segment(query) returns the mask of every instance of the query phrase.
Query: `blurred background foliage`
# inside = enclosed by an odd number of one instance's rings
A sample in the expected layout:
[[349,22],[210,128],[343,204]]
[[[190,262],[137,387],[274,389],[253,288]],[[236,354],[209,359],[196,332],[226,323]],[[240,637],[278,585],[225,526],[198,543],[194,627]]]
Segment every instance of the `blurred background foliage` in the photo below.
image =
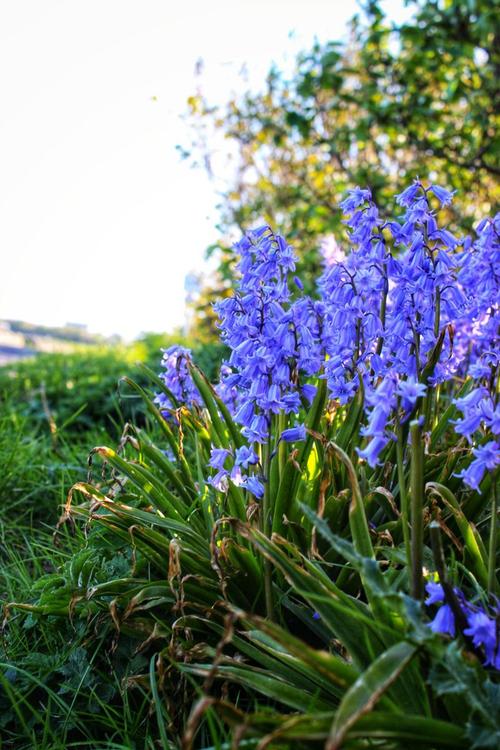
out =
[[195,325],[205,331],[215,330],[211,301],[225,294],[234,272],[233,240],[255,223],[267,222],[289,239],[300,256],[299,270],[307,290],[311,292],[322,259],[318,251],[321,239],[333,233],[342,242],[341,217],[337,205],[345,191],[356,186],[369,186],[383,214],[389,198],[418,176],[458,191],[448,218],[453,230],[468,231],[477,219],[495,210],[499,199],[498,178],[500,172],[498,126],[500,66],[500,5],[497,0],[406,0],[412,12],[410,19],[398,25],[385,16],[379,0],[367,0],[351,22],[347,40],[318,43],[297,57],[291,75],[274,66],[269,72],[264,90],[239,93],[220,106],[213,105],[200,91],[188,100],[192,142],[183,154],[219,180],[218,164],[224,175],[219,209],[222,240],[206,252],[217,257],[217,271],[198,299]]
[[215,343],[200,344],[179,334],[170,335],[149,333],[129,345],[83,347],[66,354],[42,354],[0,368],[0,462],[2,469],[0,480],[0,561],[8,546],[18,543],[25,546],[21,528],[29,535],[46,523],[49,529],[58,518],[69,487],[78,479],[85,480],[87,473],[85,458],[97,444],[119,444],[127,421],[144,427],[147,419],[143,402],[120,384],[121,377],[131,375],[142,386],[150,383],[141,364],[147,365],[156,373],[160,371],[161,349],[179,343],[192,348],[195,361],[215,381],[225,347]]

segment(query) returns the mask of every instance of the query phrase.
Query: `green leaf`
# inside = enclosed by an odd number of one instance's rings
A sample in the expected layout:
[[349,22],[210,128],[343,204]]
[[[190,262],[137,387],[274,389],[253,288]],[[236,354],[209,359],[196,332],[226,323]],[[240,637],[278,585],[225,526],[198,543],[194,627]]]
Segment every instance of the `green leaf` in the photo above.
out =
[[336,455],[344,465],[347,471],[349,483],[351,487],[352,497],[349,509],[349,520],[354,546],[357,552],[364,557],[375,558],[373,547],[371,540],[363,501],[356,473],[353,464],[345,452],[335,443],[330,441],[327,445],[327,452],[330,451]]
[[371,711],[382,696],[401,674],[414,656],[417,650],[417,646],[401,641],[379,656],[357,680],[347,692],[340,705],[331,728],[327,744],[325,746],[326,750],[339,750],[349,730],[358,720],[362,716]]
[[326,380],[320,379],[318,383],[318,388],[306,421],[306,427],[309,431],[296,460],[290,456],[284,467],[277,494],[273,501],[272,532],[284,534],[284,517],[293,516],[293,511],[302,474],[306,468],[315,440],[312,434],[318,431],[323,414],[327,391]]
[[356,666],[362,669],[371,661],[373,654],[379,653],[385,649],[383,634],[386,633],[393,637],[395,631],[381,623],[375,623],[366,605],[341,591],[324,573],[318,565],[299,555],[293,545],[289,546],[290,551],[294,550],[294,559],[288,556],[281,547],[285,547],[286,541],[280,539],[280,547],[276,542],[276,536],[272,541],[259,531],[242,524],[237,524],[237,529],[240,534],[249,539],[256,548],[279,569],[293,588],[294,593],[306,600],[311,608],[311,616],[314,611],[318,612],[324,625],[330,629],[334,637],[338,638],[348,650]]
[[[221,664],[216,669],[216,673],[219,678],[233,681],[252,691],[256,691],[277,702],[295,710],[306,711],[316,708],[324,710],[328,708],[329,702],[302,688],[298,688],[285,680],[276,678],[265,670],[256,668],[249,665],[244,667]],[[206,677],[213,668],[211,664],[203,665],[192,665],[184,664],[179,666],[181,671]]]
[[471,567],[476,577],[483,587],[487,589],[488,583],[487,554],[483,542],[476,529],[464,514],[454,494],[445,486],[436,482],[428,482],[425,488],[428,493],[433,494],[439,497],[451,511],[456,521],[465,544],[465,552]]

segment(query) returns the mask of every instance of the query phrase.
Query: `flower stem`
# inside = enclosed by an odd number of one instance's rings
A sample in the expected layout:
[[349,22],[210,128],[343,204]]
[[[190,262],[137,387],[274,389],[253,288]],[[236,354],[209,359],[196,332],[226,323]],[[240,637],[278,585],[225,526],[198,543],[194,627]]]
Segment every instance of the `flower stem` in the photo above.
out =
[[437,339],[439,335],[440,326],[441,304],[441,293],[439,287],[436,290],[435,303],[435,307],[434,330],[434,335]]
[[[286,444],[284,441],[280,441],[278,448],[278,454],[277,458],[279,470],[279,478],[281,482],[287,459],[287,453]],[[286,416],[282,410],[278,417],[278,435],[279,437],[286,427]]]
[[[382,330],[385,330],[386,312],[388,289],[388,283],[387,270],[385,270],[384,279],[384,285],[380,309],[380,319],[382,327]],[[384,336],[385,335],[381,334],[378,339],[377,343],[376,352],[377,356],[381,354],[384,342]]]
[[403,531],[403,538],[405,547],[407,563],[409,568],[411,567],[411,556],[410,533],[409,517],[408,498],[406,485],[404,461],[403,430],[400,423],[398,421],[397,430],[397,442],[396,446],[397,464],[397,469],[399,489],[402,527]]
[[410,424],[411,446],[411,466],[410,481],[411,503],[411,592],[413,597],[418,600],[422,599],[424,591],[422,570],[423,564],[423,496],[424,492],[423,481],[423,452],[422,429],[417,419]]
[[496,565],[497,541],[497,524],[498,502],[498,475],[496,471],[492,478],[493,492],[491,514],[491,518],[488,557],[488,592],[490,596],[494,596],[497,592]]
[[[270,473],[272,444],[271,446],[272,431],[270,424],[268,442],[263,445],[262,457],[262,461],[265,473],[265,487],[262,505],[261,527],[264,534],[269,537],[271,533],[271,521],[272,517],[271,508]],[[268,619],[272,621],[274,618],[274,610],[272,586],[272,565],[270,561],[266,559],[264,561],[264,586],[266,613]]]

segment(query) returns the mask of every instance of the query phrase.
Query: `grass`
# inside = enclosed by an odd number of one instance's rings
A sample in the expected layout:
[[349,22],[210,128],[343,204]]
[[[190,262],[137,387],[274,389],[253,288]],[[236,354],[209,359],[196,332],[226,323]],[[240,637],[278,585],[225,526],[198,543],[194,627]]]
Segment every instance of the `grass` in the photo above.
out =
[[[129,348],[91,348],[68,355],[46,355],[0,368],[0,584],[0,599],[5,603],[15,601],[33,602],[45,580],[76,558],[87,544],[82,528],[63,529],[54,545],[54,529],[71,486],[88,478],[87,458],[95,445],[119,445],[127,420],[146,427],[148,423],[142,401],[131,393],[120,392],[119,379],[134,372],[140,383],[144,380],[134,364],[139,359],[159,369],[159,347],[172,344],[168,337],[148,337]],[[21,750],[30,748],[55,750],[72,747],[117,748],[149,747],[147,738],[149,722],[146,693],[139,684],[132,693],[120,689],[127,675],[120,649],[112,655],[97,641],[89,652],[84,628],[71,622],[43,618],[4,608],[3,636],[0,645],[0,748]],[[199,352],[200,359],[212,369],[220,358],[220,349],[207,347]],[[121,560],[110,557],[106,571],[107,576]],[[136,658],[132,667],[146,666],[146,659]],[[110,637],[108,625],[103,630],[103,641]]]
[[[138,417],[130,402],[121,403],[117,394],[118,379],[131,367],[131,357],[138,353],[124,350],[89,349],[72,355],[42,355],[34,360],[4,367],[0,372],[0,558],[0,596],[4,602],[32,599],[37,585],[67,561],[84,543],[81,533],[65,535],[64,544],[53,545],[54,528],[71,485],[87,477],[86,457],[94,446],[104,442],[117,443],[127,416]],[[69,625],[61,630],[50,621],[43,622],[6,610],[0,660],[6,665],[0,690],[3,718],[0,733],[4,748],[63,748],[71,746],[71,735],[75,732],[74,717],[82,713],[77,722],[82,725],[83,705],[89,710],[105,703],[83,672],[81,685],[64,665],[71,665],[75,654],[83,655],[81,634]],[[95,746],[96,737],[88,733],[90,748]],[[53,689],[54,676],[59,678],[60,687]],[[103,681],[110,691],[110,676]],[[112,713],[107,722],[112,727]]]

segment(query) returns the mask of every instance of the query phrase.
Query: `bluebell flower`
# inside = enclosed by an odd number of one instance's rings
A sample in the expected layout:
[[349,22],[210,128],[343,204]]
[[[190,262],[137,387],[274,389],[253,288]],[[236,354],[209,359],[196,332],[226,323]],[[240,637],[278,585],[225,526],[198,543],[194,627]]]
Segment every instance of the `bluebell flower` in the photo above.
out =
[[344,213],[348,213],[362,205],[367,201],[371,199],[371,191],[368,189],[362,189],[359,187],[348,190],[348,196],[340,204],[340,208]]
[[247,478],[243,473],[242,475],[241,467],[235,463],[235,464],[231,470],[230,474],[229,474],[231,482],[236,486],[240,487],[241,486],[245,486]]
[[[469,602],[458,588],[454,588],[454,592],[467,624],[463,631],[464,635],[470,638],[475,648],[484,650],[485,658],[485,665],[500,669],[500,646],[496,618],[490,617],[484,609]],[[444,602],[438,610],[433,620],[429,623],[429,627],[435,632],[455,636],[456,632],[456,624],[454,615],[449,605]],[[425,602],[428,606],[444,601],[444,593],[440,584],[431,582],[426,584],[426,590],[429,595]]]
[[447,604],[442,604],[438,610],[434,618],[429,625],[430,629],[434,632],[443,634],[447,634],[454,637],[456,632],[455,618],[450,606]]
[[304,288],[304,286],[302,282],[299,277],[295,276],[293,280],[298,289],[302,291]]
[[213,476],[208,478],[208,483],[212,486],[218,491],[222,492],[226,492],[228,489],[228,481],[229,473],[226,469],[221,469]]
[[258,463],[259,459],[256,453],[252,449],[247,446],[242,446],[236,450],[235,457],[235,463],[239,466],[244,469],[248,469],[249,466]]
[[480,493],[480,484],[484,477],[485,472],[492,472],[496,467],[500,465],[500,443],[495,441],[491,441],[472,450],[475,459],[469,465],[469,466],[456,476],[460,477],[470,487]]
[[239,391],[235,384],[236,379],[231,367],[226,362],[223,362],[220,369],[219,382],[215,385],[215,389],[218,395],[229,409],[230,413],[235,414],[239,405]]
[[261,480],[254,475],[247,477],[243,486],[252,494],[260,500],[264,495],[264,486]]
[[485,425],[490,430],[493,435],[500,436],[500,404],[494,405],[492,399],[485,399],[480,403],[480,407]]
[[462,413],[466,414],[468,410],[478,405],[488,394],[487,388],[479,387],[472,390],[465,396],[453,400],[453,402]]
[[442,585],[439,583],[431,581],[426,583],[425,589],[428,595],[424,603],[429,606],[434,604],[444,602],[444,591]]
[[[458,238],[447,228],[440,225],[434,197],[442,207],[450,204],[453,193],[438,186],[425,187],[418,179],[396,198],[405,211],[399,222],[382,219],[368,189],[352,189],[342,204],[351,252],[333,252],[319,282],[320,300],[313,300],[303,294],[301,282],[293,277],[296,261],[292,248],[266,225],[251,231],[237,243],[239,282],[234,294],[216,304],[222,338],[231,351],[217,388],[249,443],[266,443],[276,414],[299,415],[305,402],[311,402],[317,389],[305,381],[313,377],[325,377],[330,399],[343,405],[349,403],[363,386],[365,418],[361,434],[370,441],[357,453],[373,467],[378,464],[383,449],[394,436],[395,419],[406,421],[427,389],[456,377],[466,378],[469,374],[483,381],[473,393],[455,402],[461,414],[454,427],[475,446],[480,434],[487,437],[487,443],[473,449],[473,460],[460,476],[477,489],[485,473],[498,465],[498,435],[500,412],[489,391],[499,359],[499,318],[500,216],[480,221],[474,238]],[[198,393],[189,393],[181,358],[173,383],[185,400],[195,405]],[[235,481],[246,481],[241,472],[253,463],[237,458],[233,465]],[[280,439],[298,440],[300,427],[289,427]],[[428,367],[430,357],[435,358],[438,338],[441,346],[438,360]],[[227,462],[216,459],[214,468],[227,470]]]
[[467,412],[467,416],[459,420],[451,420],[455,426],[455,431],[460,434],[466,437],[470,444],[472,441],[472,437],[476,431],[480,428],[483,418],[483,416],[479,408],[474,407]]
[[491,369],[488,363],[484,361],[480,356],[476,361],[471,364],[468,369],[468,373],[472,378],[477,379],[481,379],[486,378],[490,375]]
[[224,464],[227,458],[230,454],[230,450],[219,448],[211,448],[211,456],[209,462],[209,466],[219,471],[224,468]]
[[461,353],[461,364],[470,370],[473,377],[488,377],[487,361],[493,352],[498,355],[500,343],[500,275],[498,271],[500,267],[500,213],[494,217],[482,220],[476,227],[476,241],[464,241],[464,249],[459,258],[460,262],[457,279],[466,301],[465,308],[455,325],[455,349]]
[[220,301],[215,307],[220,319],[221,338],[231,351],[228,363],[231,369],[228,384],[238,390],[238,400],[234,414],[235,421],[242,426],[242,433],[250,442],[265,443],[269,438],[270,416],[281,412],[298,414],[301,407],[301,376],[315,374],[323,364],[323,358],[318,332],[320,324],[313,301],[302,295],[292,302],[288,276],[295,270],[295,256],[292,249],[283,238],[273,233],[269,227],[262,227],[247,234],[236,246],[241,258],[238,268],[241,278],[233,296]]
[[422,186],[419,180],[415,180],[411,185],[398,195],[396,195],[396,201],[399,205],[407,207],[413,203],[417,197],[418,193],[422,191]]
[[417,381],[413,376],[409,376],[406,380],[400,381],[396,391],[397,395],[401,396],[403,400],[403,406],[408,410],[414,406],[418,398],[425,396],[426,390],[426,385]]
[[310,384],[306,384],[302,386],[301,392],[303,396],[310,405],[313,401],[317,392],[317,387]]
[[235,415],[235,421],[240,424],[247,426],[249,425],[254,416],[255,410],[254,404],[252,400],[245,400],[241,405]]
[[382,435],[376,435],[363,450],[356,448],[356,450],[360,458],[365,459],[372,468],[373,468],[379,464],[378,459],[380,453],[386,446],[389,441],[389,438]]
[[300,400],[300,395],[296,392],[291,392],[293,393],[285,394],[282,398],[283,409],[286,414],[293,413],[298,413],[301,405]]
[[294,427],[286,429],[281,433],[280,440],[287,442],[297,442],[302,441],[306,439],[306,429],[304,424],[301,424]]
[[[454,402],[457,407],[463,414],[463,418],[458,420],[453,421],[457,433],[466,437],[469,443],[472,443],[474,435],[481,427],[487,430],[494,436],[500,436],[500,407],[493,402],[493,398],[485,387],[479,387],[469,392],[466,396],[455,400]],[[478,469],[478,465],[475,465],[466,477],[473,476]]]
[[475,647],[484,646],[487,657],[487,663],[493,663],[494,651],[498,644],[497,639],[497,630],[495,620],[491,618],[482,610],[469,613],[467,618],[468,622],[468,628],[464,629],[464,634],[470,637]]
[[174,463],[176,460],[176,458],[172,448],[168,447],[166,448],[161,451],[170,462]]
[[439,186],[432,184],[430,189],[439,201],[443,207],[448,205],[452,202],[454,191],[449,191]]

